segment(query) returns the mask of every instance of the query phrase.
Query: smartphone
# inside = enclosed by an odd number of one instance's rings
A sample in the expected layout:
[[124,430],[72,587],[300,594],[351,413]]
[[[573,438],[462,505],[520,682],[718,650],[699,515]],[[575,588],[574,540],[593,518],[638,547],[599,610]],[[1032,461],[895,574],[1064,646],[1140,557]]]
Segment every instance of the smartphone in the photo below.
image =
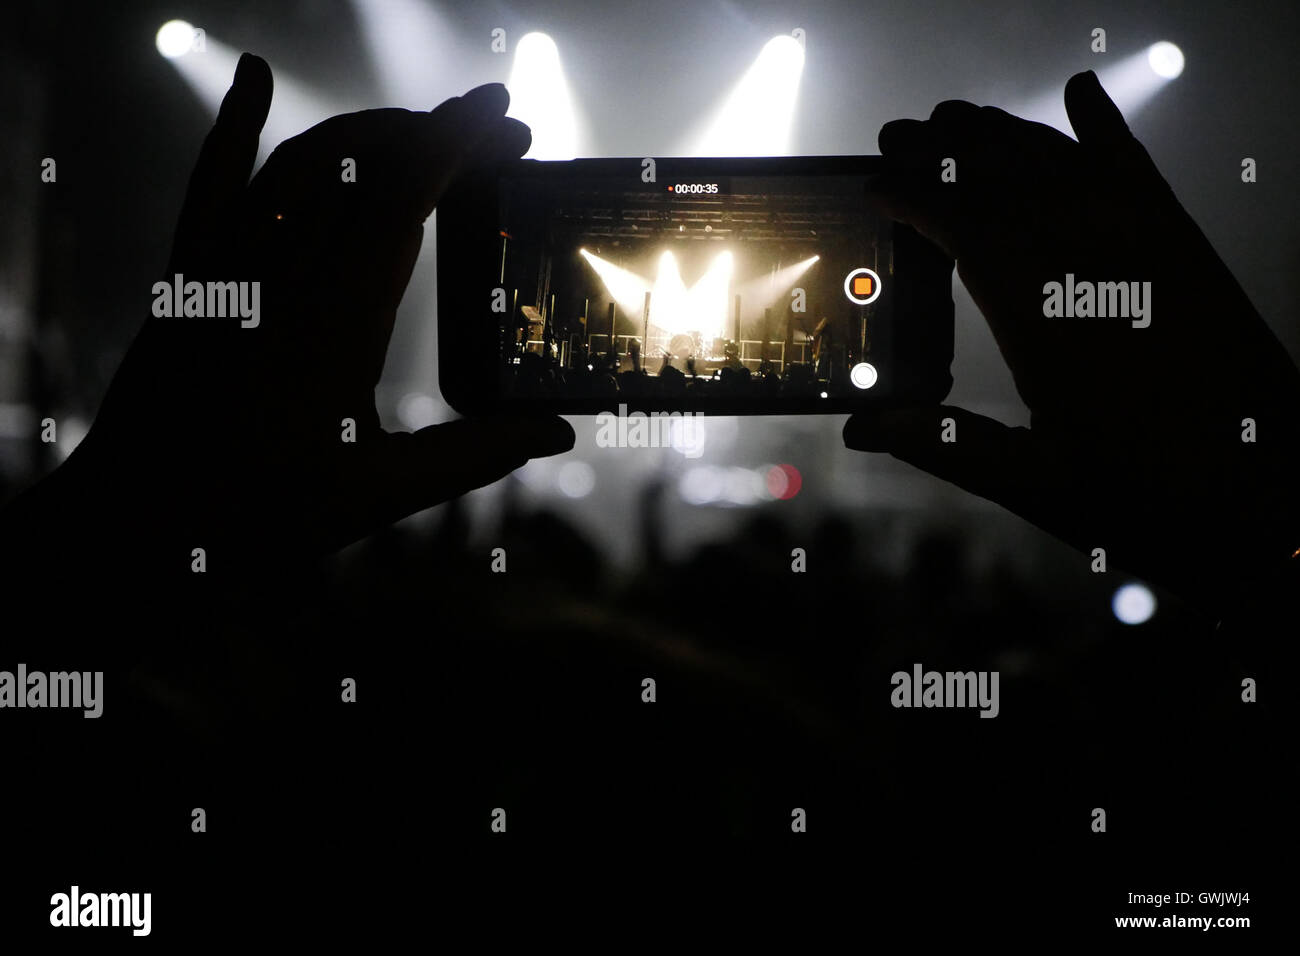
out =
[[834,413],[941,402],[950,390],[953,347],[952,259],[909,227],[879,215],[866,204],[865,178],[880,168],[880,156],[852,157],[579,159],[570,161],[519,160],[470,171],[449,186],[436,210],[440,387],[449,405],[466,416],[508,412],[595,414],[625,410],[737,415]]

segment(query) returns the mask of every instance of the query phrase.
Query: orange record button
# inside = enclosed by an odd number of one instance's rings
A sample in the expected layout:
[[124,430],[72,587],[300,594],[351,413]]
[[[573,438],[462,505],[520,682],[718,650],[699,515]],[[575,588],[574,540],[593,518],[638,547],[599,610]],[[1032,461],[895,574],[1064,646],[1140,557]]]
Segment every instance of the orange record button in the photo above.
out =
[[881,281],[879,275],[871,269],[864,267],[860,267],[849,272],[845,279],[843,288],[846,296],[853,303],[859,305],[868,305],[877,299],[881,292]]

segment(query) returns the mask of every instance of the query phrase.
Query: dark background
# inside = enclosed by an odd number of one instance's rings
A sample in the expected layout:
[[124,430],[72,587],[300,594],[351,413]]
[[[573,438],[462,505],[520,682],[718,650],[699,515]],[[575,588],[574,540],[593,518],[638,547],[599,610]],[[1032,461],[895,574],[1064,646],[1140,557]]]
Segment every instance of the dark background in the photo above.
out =
[[[475,898],[470,872],[549,874],[510,884],[519,897],[563,897],[576,917],[592,888],[661,869],[688,883],[733,867],[771,886],[830,883],[849,890],[876,927],[922,900],[932,916],[976,904],[991,935],[1023,917],[1095,929],[1129,913],[1127,892],[1239,889],[1267,898],[1262,855],[1274,850],[1268,703],[1243,707],[1238,687],[1254,666],[1195,612],[1163,592],[1151,621],[1128,627],[1110,612],[1123,569],[1092,575],[1088,559],[1001,510],[892,460],[843,449],[840,418],[756,418],[710,421],[705,457],[691,462],[672,450],[596,449],[592,419],[575,419],[575,451],[408,520],[312,569],[286,569],[240,623],[176,620],[175,643],[143,661],[100,721],[67,720],[61,750],[30,744],[31,712],[0,717],[12,770],[2,775],[7,826],[40,846],[17,867],[7,926],[46,925],[49,894],[70,886],[153,889],[155,934],[227,921],[191,887],[241,887],[240,905],[265,916],[303,893],[330,927],[366,924],[367,905],[413,893],[445,920],[459,916],[449,885]],[[157,26],[179,15],[236,50],[252,50],[311,92],[329,112],[386,105],[428,108],[479,83],[507,79],[511,55],[490,53],[490,30],[554,36],[585,127],[582,156],[673,155],[770,37],[804,27],[808,40],[791,153],[872,153],[880,124],[955,97],[1009,107],[1060,92],[1068,76],[1169,38],[1187,54],[1187,70],[1128,120],[1292,356],[1300,353],[1297,289],[1297,11],[1293,5],[942,3],[737,4],[718,2],[389,5],[431,11],[445,26],[421,73],[373,55],[351,3],[30,4],[11,11],[4,38],[0,220],[0,495],[6,500],[56,466],[89,422],[150,301],[193,159],[212,115],[153,45]],[[386,424],[413,428],[449,415],[437,392],[432,230],[428,230],[378,397]],[[955,278],[958,329],[953,402],[1018,425],[1028,421],[985,325]],[[1000,670],[1001,715],[891,709],[889,675],[918,661],[935,670]],[[23,614],[23,595],[6,592],[0,667],[12,667],[59,634],[60,609]],[[759,501],[727,484],[776,463],[795,465],[804,483],[792,500]],[[36,422],[57,417],[64,444],[41,445]],[[189,833],[191,807],[208,809],[209,834]],[[491,808],[508,809],[509,833],[488,833]],[[1089,52],[1092,27],[1107,28],[1111,53]],[[358,679],[358,704],[338,703],[343,676]],[[58,159],[58,185],[38,181],[43,156]],[[1240,183],[1243,156],[1258,159],[1259,183]],[[1091,808],[1107,808],[1108,833],[1090,833]],[[808,810],[808,834],[789,832],[794,806]],[[509,573],[489,573],[494,547],[508,550]],[[791,548],[807,549],[808,573],[790,573]],[[658,680],[658,703],[640,703],[644,676]]]

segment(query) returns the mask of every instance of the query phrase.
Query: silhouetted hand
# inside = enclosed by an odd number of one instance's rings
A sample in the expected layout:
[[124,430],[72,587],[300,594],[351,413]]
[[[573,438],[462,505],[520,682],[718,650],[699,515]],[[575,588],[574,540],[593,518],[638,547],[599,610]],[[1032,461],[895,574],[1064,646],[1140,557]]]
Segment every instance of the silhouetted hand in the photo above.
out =
[[[248,182],[272,94],[272,75],[264,60],[245,54],[194,170],[164,281],[260,281],[260,319],[151,318],[129,351],[87,438],[65,465],[73,484],[127,516],[126,529],[165,525],[170,548],[202,543],[239,559],[319,552],[346,544],[406,515],[494,481],[533,458],[572,448],[573,431],[562,419],[458,421],[406,434],[384,433],[373,403],[396,313],[421,244],[423,225],[450,179],[464,166],[519,157],[531,143],[527,126],[504,117],[509,95],[501,84],[482,86],[427,113],[385,108],[334,117],[279,145],[252,182]],[[345,181],[344,160],[355,162],[355,181]]]
[[[1300,451],[1300,379],[1295,366],[1173,193],[1090,71],[1070,78],[1065,104],[1078,140],[995,109],[952,100],[938,105],[928,121],[899,120],[884,125],[879,138],[887,169],[871,189],[880,208],[932,239],[956,259],[958,274],[988,322],[1031,415],[1030,429],[1012,427],[948,406],[852,416],[843,430],[848,447],[893,455],[1002,505],[1083,550],[1105,548],[1109,562],[1169,587],[1210,610],[1219,610],[1240,587],[1300,549],[1297,498],[1292,484]],[[1127,318],[1059,318],[1044,316],[1047,282],[1066,283],[1067,272],[1078,282],[1151,282],[1149,326],[1137,327]],[[942,182],[939,175],[945,158],[956,159],[956,182]],[[955,441],[943,442],[944,418],[955,421]],[[1255,442],[1244,441],[1245,419],[1253,419]]]

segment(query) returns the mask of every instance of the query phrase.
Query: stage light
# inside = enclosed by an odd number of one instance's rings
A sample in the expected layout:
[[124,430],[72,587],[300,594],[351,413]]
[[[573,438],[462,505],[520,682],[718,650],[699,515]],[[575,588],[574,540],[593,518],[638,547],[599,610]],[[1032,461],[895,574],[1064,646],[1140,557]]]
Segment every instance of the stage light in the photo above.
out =
[[768,274],[760,276],[742,283],[735,291],[742,297],[743,318],[747,321],[760,317],[764,309],[774,306],[782,297],[787,297],[801,276],[819,260],[820,256],[813,256]]
[[160,54],[169,59],[175,59],[183,56],[190,51],[194,43],[195,31],[192,25],[182,20],[172,20],[165,23],[158,29],[155,39],[156,48]]
[[588,496],[594,489],[596,478],[594,469],[587,462],[578,461],[566,462],[559,470],[555,481],[559,489],[566,497],[578,499]]
[[1156,609],[1156,600],[1152,592],[1146,587],[1140,584],[1129,584],[1117,589],[1112,600],[1112,610],[1117,619],[1128,625],[1138,625],[1144,623],[1152,617]]
[[800,472],[793,465],[782,464],[769,467],[764,476],[767,490],[772,497],[779,500],[788,500],[796,496],[801,488],[802,480]]
[[439,402],[429,395],[421,392],[413,392],[405,395],[399,400],[397,407],[397,415],[403,426],[409,430],[414,431],[435,423],[438,419],[440,411]]
[[731,467],[726,473],[722,498],[725,503],[740,506],[751,506],[767,498],[764,476],[744,467]]
[[764,477],[764,485],[770,499],[782,499],[789,487],[789,479],[786,472],[779,466],[771,465],[761,469]]
[[671,335],[694,330],[687,327],[687,309],[686,290],[680,275],[675,257],[671,251],[666,250],[660,256],[657,276],[652,292],[650,322]]
[[479,66],[483,58],[473,57],[470,44],[458,41],[453,25],[430,3],[420,0],[352,0],[357,25],[379,85],[381,102],[363,105],[429,110],[445,99],[481,83],[501,78]]
[[698,458],[702,455],[706,440],[705,425],[702,417],[687,415],[681,418],[672,418],[670,427],[672,447],[686,457],[692,459]]
[[1166,41],[1161,41],[1154,44],[1149,48],[1147,56],[1149,66],[1158,76],[1168,79],[1176,78],[1182,73],[1184,66],[1184,57],[1182,51],[1173,43]]
[[[1184,62],[1182,52],[1172,43],[1162,41],[1096,70],[1098,80],[1126,119],[1131,120],[1171,81],[1181,74]],[[1004,108],[1015,115],[1050,126],[1069,134],[1072,128],[1065,110],[1062,87],[1057,86],[1028,100],[1009,104]]]
[[789,150],[789,141],[799,83],[804,64],[804,48],[791,36],[783,35],[774,38],[765,45],[754,62],[722,105],[712,122],[690,151],[692,155],[715,156],[786,155]]
[[647,280],[615,265],[581,248],[579,252],[598,274],[610,294],[627,315],[640,319],[644,305],[644,295],[652,287]]
[[[271,107],[259,141],[258,160],[265,159],[279,143],[336,114],[347,112],[350,107],[319,95],[281,67],[274,67],[274,91]],[[208,33],[205,38],[203,55],[173,57],[169,61],[214,118],[231,83],[240,55],[239,51],[223,43]]]
[[692,468],[683,475],[678,486],[678,491],[683,500],[692,505],[720,505],[751,506],[773,497],[764,474],[747,468],[736,466],[726,468],[706,465]]
[[532,145],[524,157],[547,160],[573,159],[577,154],[577,120],[555,41],[545,33],[533,32],[522,37],[517,44],[512,69],[507,85],[511,100],[507,115],[528,124],[532,132]]
[[869,389],[875,385],[878,379],[878,373],[874,366],[865,362],[860,362],[853,367],[850,373],[850,379],[853,385],[860,389]]
[[682,477],[678,486],[679,494],[685,502],[694,505],[703,505],[712,503],[722,496],[724,490],[725,474],[722,469],[707,465],[690,468]]
[[687,325],[685,330],[699,332],[702,339],[706,342],[718,337],[724,337],[728,319],[730,282],[734,266],[732,254],[728,251],[723,251],[713,261],[706,272],[686,293],[684,312]]

